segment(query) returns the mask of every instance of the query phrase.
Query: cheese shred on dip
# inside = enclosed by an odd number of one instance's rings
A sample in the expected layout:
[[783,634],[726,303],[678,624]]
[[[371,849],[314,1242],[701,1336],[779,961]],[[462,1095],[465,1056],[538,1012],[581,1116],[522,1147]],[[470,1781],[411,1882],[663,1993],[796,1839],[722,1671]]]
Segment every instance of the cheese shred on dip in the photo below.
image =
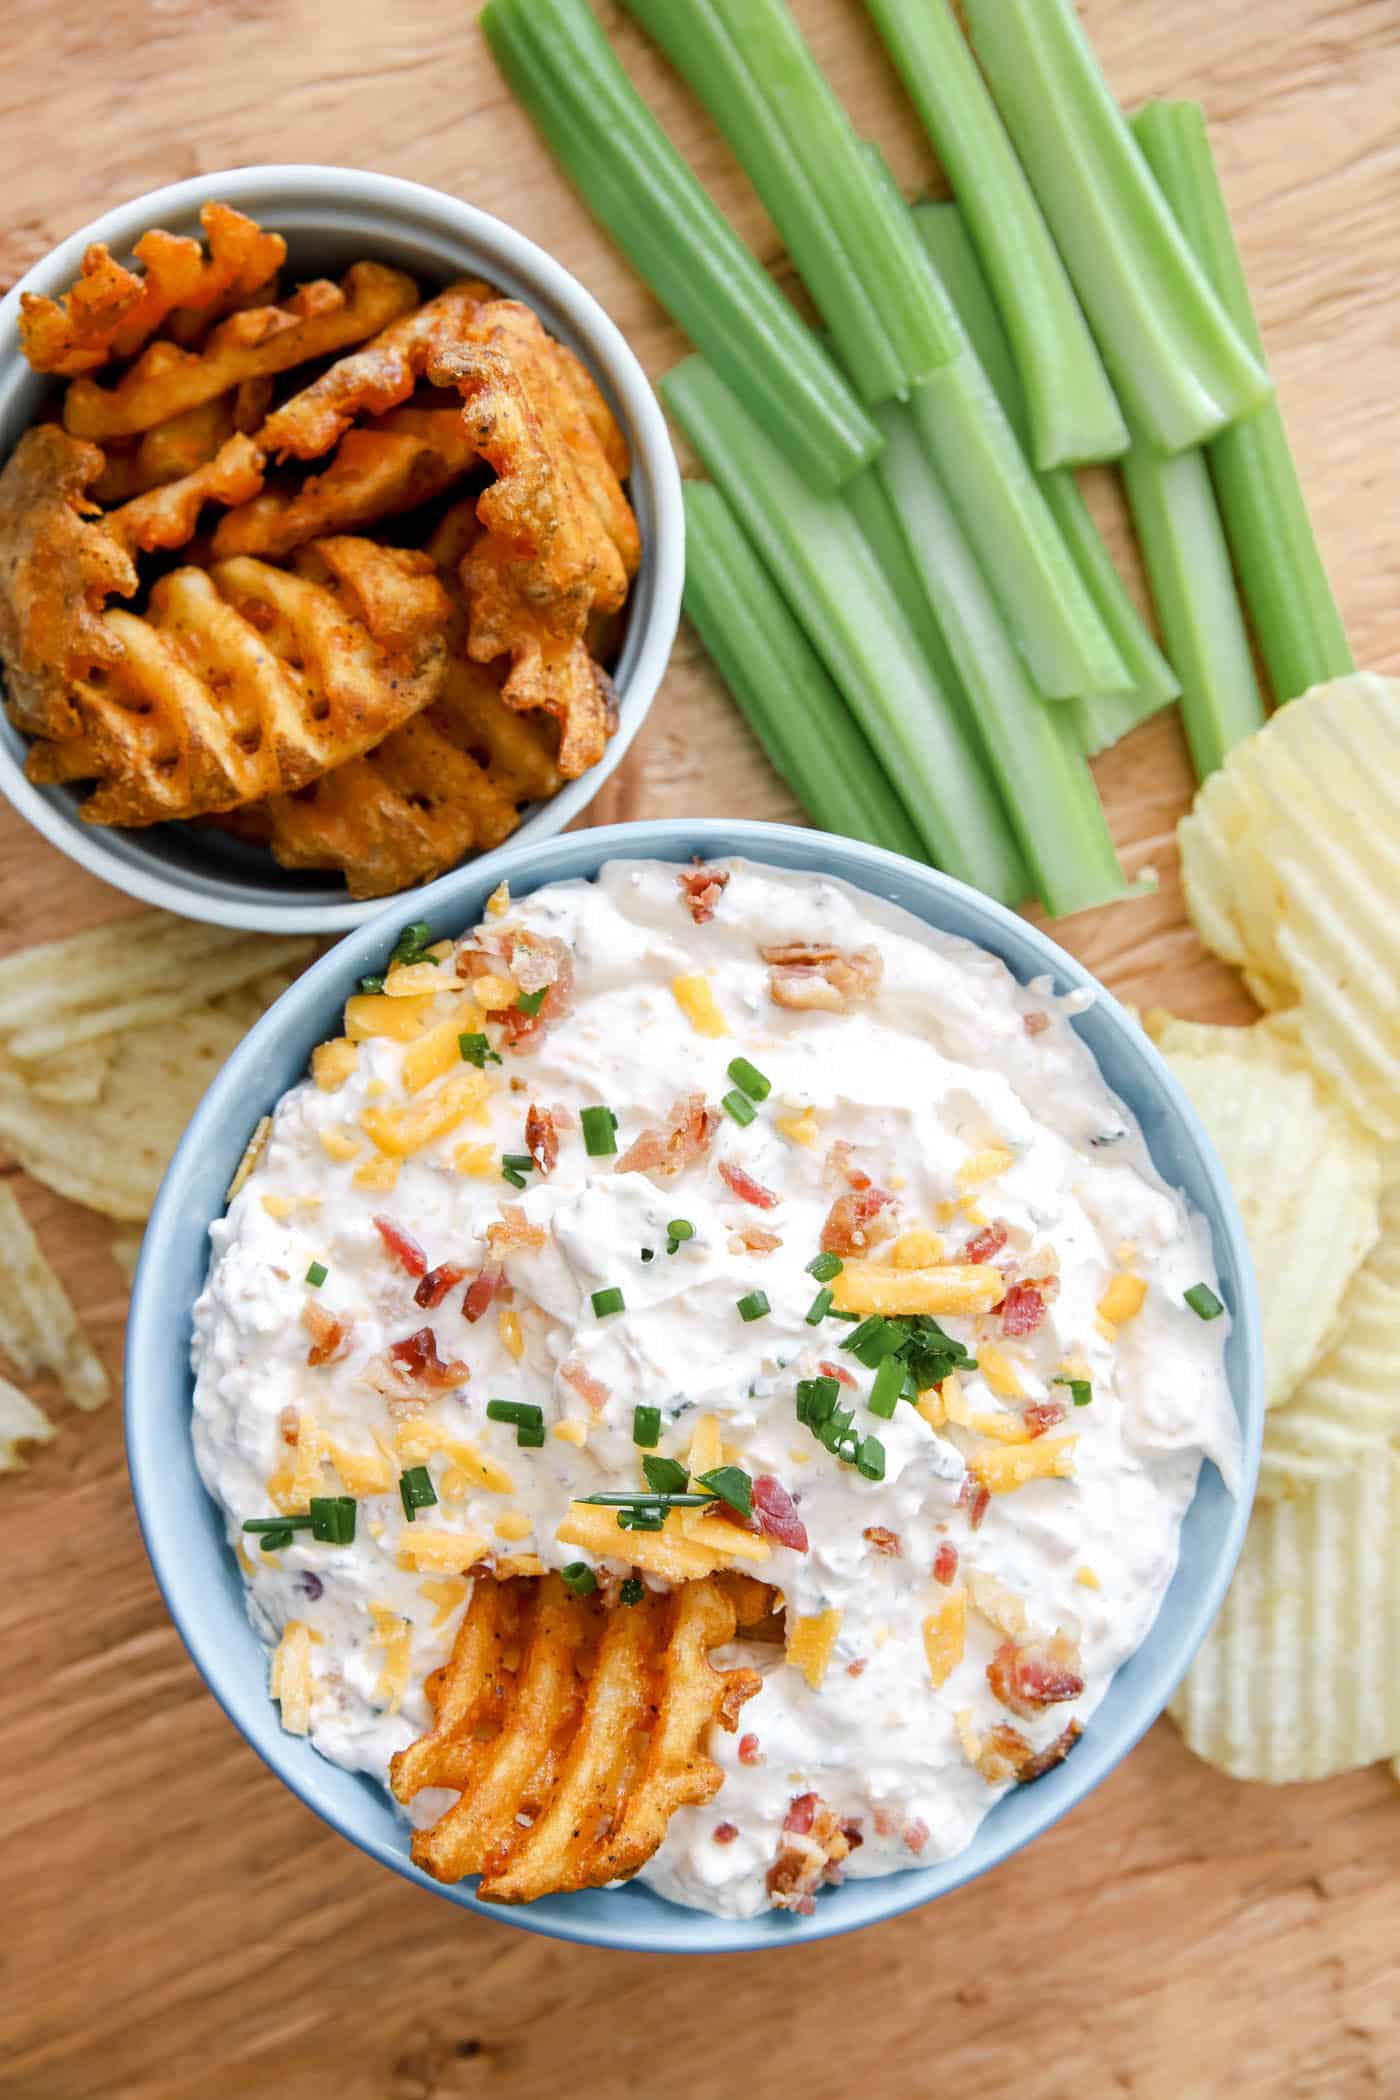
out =
[[[587,1565],[609,1600],[657,1572],[694,1513],[674,1508],[660,1533],[620,1529],[613,1510],[570,1506],[599,1491],[645,1491],[644,1456],[748,1476],[755,1525],[717,1565],[773,1585],[778,1611],[716,1661],[762,1672],[737,1734],[713,1733],[724,1785],[706,1807],[681,1809],[641,1878],[673,1900],[741,1918],[772,1904],[806,1912],[823,1881],[885,1873],[957,1854],[1000,1794],[1062,1761],[1158,1613],[1203,1456],[1236,1482],[1239,1438],[1222,1365],[1227,1320],[1202,1321],[1182,1293],[1215,1277],[1206,1226],[1156,1174],[1134,1119],[1111,1093],[1048,986],[1020,988],[998,959],[839,882],[736,860],[707,869],[627,861],[513,902],[498,892],[480,928],[452,942],[411,930],[386,978],[348,1002],[345,1031],[280,1102],[222,1221],[195,1320],[195,1444],[204,1481],[225,1510],[285,1721],[336,1763],[376,1775],[432,1722],[423,1681],[447,1659],[472,1580]],[[353,1498],[353,1539],[315,1538],[305,1519],[312,1496]],[[301,1516],[287,1533],[243,1526]],[[428,1821],[451,1797],[414,1805]]]

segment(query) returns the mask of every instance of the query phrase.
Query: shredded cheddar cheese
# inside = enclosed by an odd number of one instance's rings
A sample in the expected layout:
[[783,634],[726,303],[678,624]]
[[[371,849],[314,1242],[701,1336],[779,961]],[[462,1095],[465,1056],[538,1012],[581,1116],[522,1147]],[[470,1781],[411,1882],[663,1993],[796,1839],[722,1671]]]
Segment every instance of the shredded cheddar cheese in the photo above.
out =
[[614,1509],[572,1502],[556,1534],[558,1543],[578,1546],[598,1557],[625,1561],[634,1568],[676,1583],[710,1575],[719,1563],[714,1551],[686,1537],[675,1525],[680,1511],[670,1510],[661,1533],[620,1533]]
[[327,1441],[326,1455],[337,1474],[345,1491],[356,1496],[387,1492],[394,1484],[394,1472],[388,1460],[380,1453],[360,1453],[349,1450],[335,1442]]
[[959,1427],[969,1427],[972,1419],[970,1405],[964,1390],[960,1376],[955,1372],[949,1374],[944,1380],[941,1387],[944,1414],[947,1421]]
[[345,1011],[345,1035],[353,1043],[373,1038],[385,1038],[403,1043],[413,1040],[422,1030],[435,1002],[431,995],[412,998],[391,998],[386,994],[356,994],[347,1001]]
[[511,1307],[502,1307],[498,1315],[498,1331],[503,1345],[514,1360],[519,1361],[523,1356],[525,1344],[519,1314]]
[[474,1000],[469,998],[462,1001],[448,1017],[426,1031],[405,1050],[401,1070],[404,1089],[410,1094],[415,1094],[462,1063],[459,1038],[464,1033],[476,1033],[480,1031],[481,1016]]
[[354,1186],[375,1191],[391,1191],[397,1183],[401,1164],[399,1159],[387,1157],[377,1157],[369,1160],[357,1167],[352,1178]]
[[588,1426],[586,1422],[570,1418],[558,1421],[553,1425],[552,1434],[555,1439],[582,1448],[586,1443],[588,1435]]
[[724,1017],[718,1006],[708,978],[702,972],[674,977],[670,985],[673,996],[695,1032],[705,1037],[716,1038],[725,1036],[729,1031]]
[[978,1763],[981,1755],[981,1740],[973,1725],[971,1708],[959,1708],[954,1715],[954,1723],[960,1745],[968,1762],[975,1767]]
[[319,1044],[312,1054],[310,1070],[314,1082],[321,1091],[334,1092],[344,1085],[356,1069],[359,1055],[357,1045],[344,1036]]
[[384,979],[384,996],[396,999],[425,996],[434,997],[443,990],[450,988],[450,980],[445,981],[440,964],[424,961],[413,964],[396,963],[391,966]]
[[814,1146],[820,1133],[815,1113],[809,1108],[796,1114],[775,1118],[775,1128],[790,1141],[804,1147]]
[[311,1653],[313,1636],[310,1629],[302,1622],[289,1619],[271,1659],[269,1681],[270,1696],[280,1703],[282,1727],[289,1733],[305,1736],[309,1731],[314,1682]]
[[409,1683],[411,1655],[411,1629],[408,1623],[387,1607],[370,1602],[368,1609],[374,1625],[373,1641],[384,1650],[384,1659],[374,1693],[375,1699],[391,1713],[397,1712]]
[[490,917],[497,918],[503,917],[509,909],[510,901],[510,891],[508,881],[502,880],[493,891],[485,903],[485,914]]
[[266,1491],[274,1507],[285,1515],[304,1510],[311,1496],[320,1492],[321,1469],[326,1453],[323,1439],[316,1423],[309,1414],[303,1413],[297,1426],[296,1444],[284,1444],[282,1461],[266,1481]]
[[938,1608],[923,1619],[922,1626],[923,1639],[932,1685],[940,1689],[963,1658],[965,1648],[968,1598],[966,1590],[960,1587],[951,1591]]
[[542,1576],[547,1572],[544,1562],[538,1555],[530,1554],[496,1555],[495,1570],[497,1578],[502,1580],[512,1577],[522,1577],[526,1578]]
[[322,1148],[331,1159],[342,1162],[354,1159],[360,1150],[360,1138],[344,1125],[332,1125],[321,1129],[318,1134]]
[[362,1110],[359,1124],[382,1154],[399,1159],[413,1155],[434,1140],[450,1132],[469,1117],[479,1117],[485,1109],[490,1085],[483,1073],[470,1066],[462,1066],[432,1092],[397,1111],[374,1107]]
[[444,1456],[466,1476],[471,1485],[491,1493],[508,1494],[515,1491],[515,1480],[510,1472],[466,1440],[456,1436],[444,1425],[425,1416],[417,1416],[402,1422],[394,1434],[394,1449],[405,1465],[422,1463],[435,1453]]
[[895,1239],[889,1249],[889,1261],[898,1269],[917,1269],[935,1266],[942,1262],[945,1244],[939,1235],[916,1227],[904,1232]]
[[998,1413],[978,1413],[971,1417],[968,1426],[976,1433],[1006,1445],[1022,1444],[1031,1440],[1031,1434],[1019,1416],[1009,1412],[1003,1411]]
[[1014,1492],[1036,1480],[1071,1477],[1074,1469],[1074,1454],[1078,1439],[1076,1435],[1054,1437],[1043,1436],[1021,1445],[985,1445],[973,1450],[968,1459],[969,1470],[991,1494]]
[[397,1560],[400,1567],[410,1571],[459,1573],[476,1562],[487,1548],[487,1541],[479,1535],[469,1532],[451,1532],[414,1523],[403,1528],[397,1542]]
[[1097,1591],[1102,1587],[1100,1579],[1093,1569],[1087,1565],[1082,1564],[1075,1569],[1075,1580],[1078,1585],[1084,1588]]
[[999,1398],[1018,1399],[1025,1397],[1019,1367],[1011,1356],[994,1343],[979,1341],[976,1351],[978,1369],[988,1385]]
[[965,1191],[979,1184],[1001,1176],[1014,1162],[1014,1154],[1010,1149],[1000,1146],[989,1146],[974,1152],[958,1168],[955,1178],[960,1190]]
[[831,1283],[836,1309],[842,1312],[888,1315],[970,1315],[990,1308],[1006,1294],[1002,1273],[987,1265],[966,1264],[904,1269],[867,1259],[848,1257],[841,1272]]
[[428,1579],[419,1585],[419,1594],[436,1607],[432,1624],[435,1630],[440,1628],[465,1601],[467,1594],[467,1580],[459,1575]]
[[841,1625],[842,1613],[836,1609],[827,1609],[821,1613],[797,1619],[789,1630],[786,1647],[786,1659],[789,1665],[801,1672],[812,1690],[819,1690],[829,1665]]
[[1125,1272],[1113,1278],[1098,1305],[1097,1312],[1102,1319],[1117,1327],[1133,1319],[1139,1313],[1146,1298],[1147,1286],[1143,1277],[1131,1272]]
[[292,1198],[277,1194],[264,1194],[260,1199],[263,1210],[275,1220],[284,1220],[292,1214],[297,1206]]
[[473,980],[472,989],[477,1004],[485,1014],[513,1007],[520,996],[520,988],[513,978],[504,974],[487,973]]
[[532,1520],[523,1512],[518,1510],[507,1510],[494,1520],[493,1529],[496,1536],[504,1541],[516,1543],[530,1536],[534,1528]]
[[490,1144],[467,1142],[454,1147],[451,1157],[452,1166],[458,1173],[478,1178],[492,1178],[499,1170],[498,1154]]

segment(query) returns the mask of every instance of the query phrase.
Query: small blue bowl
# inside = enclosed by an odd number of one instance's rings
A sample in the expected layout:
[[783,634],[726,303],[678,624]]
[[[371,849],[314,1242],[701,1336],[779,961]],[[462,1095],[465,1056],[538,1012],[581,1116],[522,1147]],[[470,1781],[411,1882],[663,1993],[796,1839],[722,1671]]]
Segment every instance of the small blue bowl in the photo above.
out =
[[1223,1296],[1233,1319],[1226,1364],[1246,1450],[1242,1495],[1235,1500],[1207,1464],[1181,1533],[1179,1567],[1148,1638],[1118,1673],[1073,1757],[1034,1786],[1003,1797],[963,1852],[939,1865],[850,1882],[824,1893],[809,1920],[771,1911],[750,1921],[732,1921],[674,1905],[640,1886],[546,1898],[522,1909],[481,1904],[470,1886],[441,1887],[410,1864],[407,1827],[380,1786],[324,1761],[305,1740],[284,1733],[267,1691],[265,1656],[246,1619],[241,1575],[224,1541],[223,1520],[197,1474],[191,1439],[190,1313],[208,1267],[208,1225],[224,1211],[224,1194],[254,1123],[305,1073],[312,1047],[339,1030],[342,1005],[361,975],[380,969],[406,910],[403,900],[347,937],[288,990],[243,1042],[207,1092],[166,1174],[147,1232],[133,1294],[126,1352],[126,1432],[134,1499],[154,1571],[175,1623],[210,1690],[254,1749],[302,1800],[364,1851],[446,1901],[557,1939],[641,1952],[733,1952],[808,1942],[892,1917],[959,1887],[1003,1861],[1082,1800],[1127,1753],[1162,1711],[1220,1606],[1244,1538],[1263,1426],[1262,1353],[1254,1285],[1241,1223],[1221,1167],[1191,1106],[1144,1033],[1078,963],[1030,925],[956,881],[890,853],[811,830],[720,819],[634,823],[588,830],[495,855],[488,874],[467,865],[413,896],[413,914],[454,933],[479,919],[489,891],[504,876],[517,896],[557,880],[593,877],[608,859],[739,856],[844,879],[1000,956],[1021,982],[1048,972],[1061,992],[1085,987],[1097,998],[1074,1022],[1112,1088],[1137,1115],[1158,1170],[1209,1220]]

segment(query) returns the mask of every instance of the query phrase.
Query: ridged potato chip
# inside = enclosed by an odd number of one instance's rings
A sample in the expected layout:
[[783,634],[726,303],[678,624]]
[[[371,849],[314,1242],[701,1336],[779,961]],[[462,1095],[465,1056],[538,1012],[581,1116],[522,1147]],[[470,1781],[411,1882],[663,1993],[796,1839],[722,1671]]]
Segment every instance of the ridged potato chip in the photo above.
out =
[[1197,1109],[1216,1147],[1242,1214],[1259,1290],[1266,1363],[1266,1405],[1274,1409],[1287,1400],[1336,1329],[1346,1288],[1378,1238],[1381,1162],[1374,1143],[1340,1103],[1328,1097],[1288,1046],[1258,1027],[1216,1030],[1218,1049],[1164,1050],[1168,1062]]
[[45,1374],[53,1377],[74,1405],[90,1410],[100,1406],[110,1393],[106,1372],[81,1326],[67,1293],[42,1251],[10,1185],[0,1181],[0,1351],[26,1379]]
[[15,1386],[0,1375],[0,1472],[23,1469],[27,1462],[18,1449],[21,1442],[46,1442],[52,1440],[56,1432],[53,1424],[40,1408]]
[[1279,1783],[1321,1779],[1396,1755],[1400,1731],[1400,1461],[1382,1457],[1319,1484],[1301,1498],[1258,1507],[1226,1604],[1169,1709],[1194,1753],[1234,1778]]
[[1297,1007],[1299,1041],[1313,1066],[1380,1137],[1400,1139],[1400,927],[1394,905],[1400,880],[1400,682],[1364,674],[1332,681],[1280,710],[1205,783],[1179,831],[1187,905],[1203,937],[1219,954],[1242,967],[1251,992],[1267,1007]]

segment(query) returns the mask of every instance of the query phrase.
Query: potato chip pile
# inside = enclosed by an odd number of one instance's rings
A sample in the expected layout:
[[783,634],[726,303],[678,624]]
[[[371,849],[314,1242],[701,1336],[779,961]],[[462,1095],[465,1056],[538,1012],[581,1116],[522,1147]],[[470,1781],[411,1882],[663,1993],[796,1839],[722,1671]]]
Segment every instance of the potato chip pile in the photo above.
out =
[[1258,1278],[1265,1340],[1267,1416],[1257,1508],[1228,1602],[1171,1708],[1190,1747],[1234,1777],[1280,1782],[1313,1779],[1400,1754],[1400,1154],[1400,948],[1394,913],[1400,878],[1400,683],[1362,674],[1315,690],[1282,709],[1205,783],[1179,831],[1188,908],[1207,945],[1240,968],[1267,1016],[1251,1028],[1221,1028],[1149,1015],[1147,1023],[1211,1132],[1240,1204]]
[[628,448],[593,379],[527,308],[467,279],[425,300],[411,277],[371,260],[284,293],[285,241],[217,203],[202,212],[205,243],[155,230],[136,243],[134,271],[95,244],[63,299],[24,295],[19,334],[31,366],[66,380],[60,418],[28,430],[0,475],[0,649],[11,721],[33,740],[25,768],[36,783],[80,788],[85,821],[121,827],[194,820],[231,829],[290,868],[341,870],[353,896],[379,896],[428,879],[513,831],[523,811],[598,761],[616,724],[612,687],[598,657],[611,650],[641,549],[627,494]]

